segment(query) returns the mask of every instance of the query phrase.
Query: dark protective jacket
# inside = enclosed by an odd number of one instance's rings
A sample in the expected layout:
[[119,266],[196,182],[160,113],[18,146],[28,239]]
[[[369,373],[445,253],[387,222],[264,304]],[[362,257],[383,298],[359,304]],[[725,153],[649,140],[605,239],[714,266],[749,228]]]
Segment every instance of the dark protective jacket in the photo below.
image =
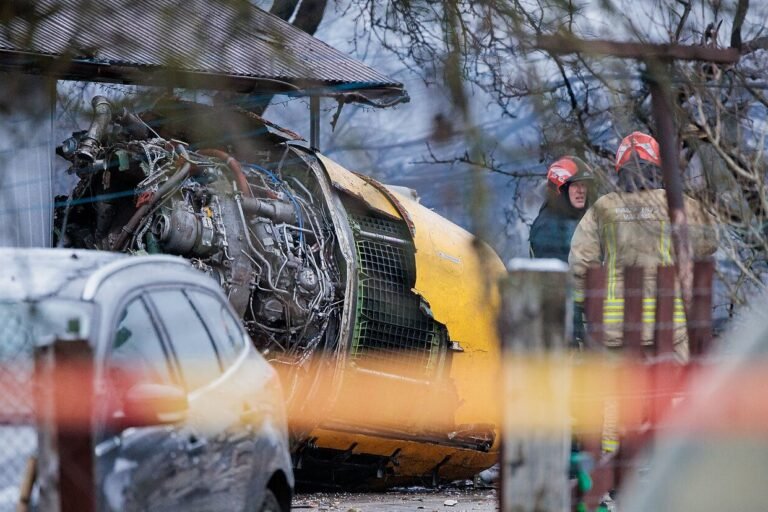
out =
[[579,221],[586,211],[586,208],[578,210],[571,206],[567,198],[567,190],[564,186],[563,193],[557,195],[548,189],[548,199],[542,207],[531,228],[529,238],[532,258],[557,258],[567,263],[573,234]]

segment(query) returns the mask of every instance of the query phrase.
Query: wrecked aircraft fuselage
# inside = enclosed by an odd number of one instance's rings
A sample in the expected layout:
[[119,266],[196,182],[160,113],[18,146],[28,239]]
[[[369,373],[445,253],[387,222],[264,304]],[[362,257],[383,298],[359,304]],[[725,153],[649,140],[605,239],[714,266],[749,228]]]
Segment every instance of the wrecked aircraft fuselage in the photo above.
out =
[[505,269],[496,255],[467,232],[412,200],[365,176],[352,173],[317,152],[291,142],[296,137],[247,112],[166,99],[140,115],[117,111],[102,97],[94,98],[94,119],[87,131],[77,132],[57,150],[81,180],[56,213],[57,236],[65,246],[120,251],[178,254],[220,283],[260,351],[280,370],[287,396],[297,482],[319,485],[374,486],[468,478],[493,464],[498,454],[497,417],[491,405],[499,353],[495,323],[498,301],[495,282]]

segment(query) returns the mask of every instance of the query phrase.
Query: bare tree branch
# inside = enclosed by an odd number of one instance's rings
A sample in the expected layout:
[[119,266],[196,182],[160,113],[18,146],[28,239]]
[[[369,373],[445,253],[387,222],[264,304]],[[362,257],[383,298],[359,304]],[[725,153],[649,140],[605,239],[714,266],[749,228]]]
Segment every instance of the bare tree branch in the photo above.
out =
[[678,4],[682,4],[684,9],[676,29],[674,37],[674,42],[679,42],[682,32],[686,22],[691,10],[691,4],[690,0],[676,0]]
[[749,6],[749,0],[738,0],[736,11],[734,17],[732,28],[731,39],[730,43],[731,47],[740,50],[742,49],[742,33],[741,35],[742,28]]
[[484,158],[480,161],[476,161],[471,158],[468,152],[458,156],[447,158],[441,158],[436,155],[431,145],[428,141],[426,144],[430,158],[426,159],[411,161],[415,164],[438,164],[445,165],[464,164],[479,169],[511,177],[528,179],[532,178],[536,179],[540,179],[544,176],[542,173],[524,172],[512,172],[504,170],[497,165],[492,158],[488,159]]

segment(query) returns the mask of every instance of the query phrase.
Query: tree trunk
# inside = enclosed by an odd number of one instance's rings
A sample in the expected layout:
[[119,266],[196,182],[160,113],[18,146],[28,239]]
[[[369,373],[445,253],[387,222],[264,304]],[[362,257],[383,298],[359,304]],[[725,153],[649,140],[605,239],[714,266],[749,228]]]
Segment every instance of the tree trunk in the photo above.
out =
[[285,21],[289,21],[297,6],[300,0],[275,0],[269,12],[277,16]]
[[[293,17],[292,25],[311,35],[315,33],[324,16],[325,9],[327,5],[327,0],[302,0],[299,6],[299,0],[274,0],[269,12],[288,22]],[[267,109],[274,95],[272,94],[262,94],[256,98],[252,98],[248,108],[260,115]]]

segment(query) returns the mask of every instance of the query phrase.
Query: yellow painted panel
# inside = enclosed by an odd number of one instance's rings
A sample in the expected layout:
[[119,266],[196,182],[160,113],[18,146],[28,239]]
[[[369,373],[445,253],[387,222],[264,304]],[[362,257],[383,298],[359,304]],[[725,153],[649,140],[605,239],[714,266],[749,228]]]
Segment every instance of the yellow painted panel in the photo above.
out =
[[495,411],[488,411],[488,396],[496,393],[499,368],[500,346],[496,320],[500,305],[498,282],[506,273],[505,267],[496,253],[485,244],[476,241],[472,234],[405,196],[395,193],[415,226],[416,266],[416,280],[415,291],[427,300],[436,320],[446,325],[451,340],[459,343],[464,352],[453,352],[450,376],[457,390],[461,404],[456,413],[455,424],[478,423],[494,423],[497,418]]
[[388,199],[379,191],[373,186],[353,173],[319,153],[315,153],[327,172],[334,185],[338,188],[364,201],[372,208],[380,212],[395,218],[401,218],[397,211]]
[[[497,398],[499,390],[500,347],[496,320],[500,305],[498,282],[507,272],[499,257],[485,244],[477,241],[473,235],[415,201],[397,192],[392,192],[413,225],[416,266],[416,283],[413,290],[426,300],[435,319],[446,326],[452,342],[457,342],[461,350],[449,352],[449,370],[445,384],[455,392],[455,410],[438,414],[426,407],[414,408],[404,407],[400,414],[391,414],[406,427],[427,424],[446,413],[452,414],[453,426],[474,425],[492,425],[497,434],[493,451],[489,453],[431,444],[381,438],[326,430],[319,437],[317,428],[312,434],[319,446],[346,450],[352,442],[359,442],[354,452],[390,455],[396,448],[403,448],[401,474],[419,475],[427,467],[432,467],[450,454],[450,469],[444,469],[457,478],[468,478],[475,472],[493,464],[499,444]],[[398,218],[402,218],[387,197],[373,186],[334,162],[318,155],[335,185],[364,201],[376,210]]]

